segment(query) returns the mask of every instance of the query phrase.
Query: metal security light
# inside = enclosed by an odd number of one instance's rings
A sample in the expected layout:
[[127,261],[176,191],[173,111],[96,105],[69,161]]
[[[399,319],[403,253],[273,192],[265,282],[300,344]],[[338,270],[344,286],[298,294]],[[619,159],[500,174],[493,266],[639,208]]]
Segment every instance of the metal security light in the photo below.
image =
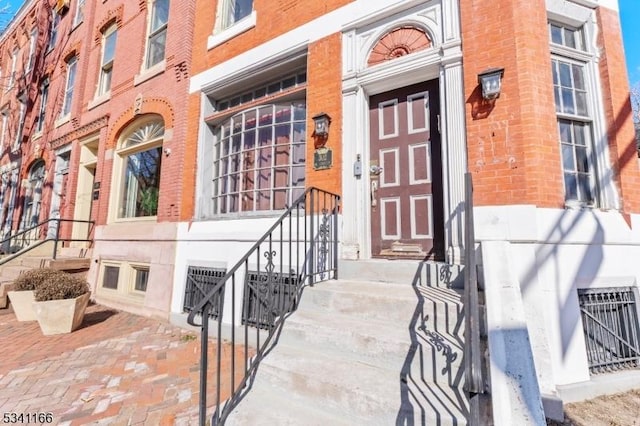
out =
[[321,137],[327,137],[328,135],[331,119],[329,115],[323,112],[321,112],[313,117],[314,123],[314,132],[316,136]]
[[490,68],[478,74],[478,82],[482,89],[482,97],[487,100],[492,100],[500,96],[501,88],[501,82],[504,72],[504,68]]

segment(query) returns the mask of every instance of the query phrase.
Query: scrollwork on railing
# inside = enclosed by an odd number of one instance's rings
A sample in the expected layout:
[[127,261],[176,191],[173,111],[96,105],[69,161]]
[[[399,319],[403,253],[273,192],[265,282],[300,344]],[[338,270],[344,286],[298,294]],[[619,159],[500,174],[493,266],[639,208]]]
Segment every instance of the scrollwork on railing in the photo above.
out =
[[328,245],[330,237],[330,224],[329,222],[330,218],[328,210],[326,208],[322,210],[322,222],[320,225],[318,234],[319,234],[318,264],[317,266],[320,274],[320,279],[323,280],[325,276],[325,271],[329,249]]

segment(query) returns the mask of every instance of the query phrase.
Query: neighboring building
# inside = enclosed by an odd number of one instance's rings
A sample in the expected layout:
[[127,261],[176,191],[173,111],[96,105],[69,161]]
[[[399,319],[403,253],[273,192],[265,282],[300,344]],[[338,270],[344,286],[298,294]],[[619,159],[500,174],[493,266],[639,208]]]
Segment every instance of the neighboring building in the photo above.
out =
[[[539,0],[531,2],[338,0],[324,2],[286,1],[269,3],[238,0],[198,1],[190,81],[189,128],[184,187],[196,187],[193,221],[179,226],[172,312],[174,322],[182,317],[187,269],[194,264],[229,268],[302,188],[314,186],[341,194],[341,260],[417,258],[463,263],[465,172],[473,173],[476,234],[484,262],[499,256],[511,266],[509,279],[525,309],[518,313],[529,335],[540,387],[544,394],[557,394],[563,385],[585,381],[600,368],[596,352],[614,349],[589,333],[588,315],[602,315],[589,311],[588,300],[596,300],[600,310],[609,301],[634,300],[616,305],[615,314],[627,319],[624,325],[607,324],[620,339],[610,344],[634,347],[640,338],[637,321],[640,242],[640,183],[616,0]],[[330,169],[314,169],[313,115],[325,111],[332,119],[327,145],[334,154]],[[478,82],[479,74],[497,67],[503,84],[498,98],[484,99]],[[607,369],[633,364],[633,351],[604,360]],[[504,304],[487,299],[488,309],[500,311]],[[486,273],[485,286],[495,284],[496,276]],[[258,159],[262,148],[274,153]]]
[[[182,143],[186,134],[187,85],[191,50],[189,44],[194,11],[192,3],[158,0],[137,2],[35,1],[26,2],[1,38],[3,81],[3,99],[2,213],[3,233],[15,232],[56,217],[81,221],[94,221],[95,227],[82,222],[62,223],[60,233],[63,238],[78,240],[93,239],[92,264],[89,277],[97,301],[139,313],[167,318],[172,283],[165,278],[173,274],[176,222],[187,217],[183,211],[183,188],[175,177],[183,171],[184,152]],[[87,244],[77,240],[69,244],[84,248]],[[192,188],[186,188],[188,201],[193,196]],[[48,235],[57,231],[49,226]]]

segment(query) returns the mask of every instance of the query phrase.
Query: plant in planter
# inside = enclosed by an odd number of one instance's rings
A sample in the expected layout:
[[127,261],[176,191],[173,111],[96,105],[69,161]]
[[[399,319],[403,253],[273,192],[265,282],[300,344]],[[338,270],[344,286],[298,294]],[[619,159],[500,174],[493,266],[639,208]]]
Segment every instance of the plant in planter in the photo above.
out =
[[78,328],[82,322],[86,308],[88,304],[90,295],[88,283],[82,278],[60,271],[58,274],[52,274],[37,284],[34,292],[35,300],[33,304],[36,318],[44,335],[50,335],[70,332]]
[[37,285],[49,277],[61,273],[61,271],[48,268],[36,269],[23,272],[18,278],[13,281],[13,290],[8,292],[8,296],[11,302],[15,314],[18,321],[36,321],[35,313],[33,309],[34,295],[34,291]]

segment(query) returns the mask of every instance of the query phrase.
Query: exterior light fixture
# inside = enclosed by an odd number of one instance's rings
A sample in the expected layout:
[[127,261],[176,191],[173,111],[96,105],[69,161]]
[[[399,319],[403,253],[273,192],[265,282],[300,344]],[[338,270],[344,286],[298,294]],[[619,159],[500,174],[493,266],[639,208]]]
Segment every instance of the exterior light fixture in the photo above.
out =
[[314,121],[314,132],[316,136],[323,138],[327,137],[328,135],[331,119],[329,115],[323,112],[322,112],[312,117]]
[[486,100],[492,100],[500,96],[501,88],[501,82],[504,72],[504,68],[490,68],[478,74],[478,82],[482,89],[482,97]]

